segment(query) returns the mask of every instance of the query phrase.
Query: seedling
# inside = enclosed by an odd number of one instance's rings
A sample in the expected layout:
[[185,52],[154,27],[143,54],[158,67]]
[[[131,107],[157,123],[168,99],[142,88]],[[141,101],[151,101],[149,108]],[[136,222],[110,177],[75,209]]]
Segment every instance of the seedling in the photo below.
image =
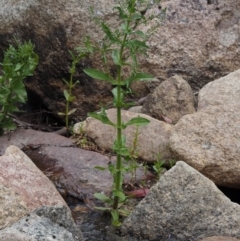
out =
[[85,57],[89,55],[89,53],[91,53],[93,52],[93,48],[92,46],[89,38],[86,38],[85,42],[85,47],[80,47],[76,48],[77,55],[76,55],[71,51],[69,51],[70,55],[71,55],[72,61],[71,67],[69,72],[70,74],[70,78],[68,82],[65,80],[63,80],[66,85],[67,85],[68,89],[64,89],[63,93],[66,101],[66,104],[65,113],[61,112],[58,113],[58,115],[65,116],[65,122],[67,134],[68,137],[69,133],[69,116],[73,114],[77,109],[75,108],[70,110],[69,105],[70,107],[70,103],[74,101],[76,97],[72,94],[72,91],[75,86],[80,82],[78,81],[73,82],[73,77],[75,73],[76,69],[76,65]]
[[[127,94],[132,92],[131,88],[131,84],[137,81],[149,80],[153,78],[153,76],[149,74],[143,73],[138,70],[138,61],[137,56],[142,55],[148,56],[146,54],[148,48],[146,41],[149,35],[138,29],[139,25],[144,25],[155,17],[161,17],[161,12],[159,12],[157,16],[151,16],[147,19],[144,14],[150,5],[150,1],[144,0],[139,1],[133,0],[124,0],[122,1],[117,1],[120,3],[114,9],[118,15],[121,23],[119,28],[111,29],[103,20],[98,17],[95,17],[96,23],[98,23],[103,31],[105,36],[99,48],[101,56],[106,67],[108,63],[113,63],[116,67],[117,71],[116,75],[112,75],[109,70],[101,70],[89,68],[83,71],[92,78],[108,82],[113,86],[112,92],[113,96],[113,105],[116,109],[117,118],[117,122],[113,123],[108,117],[104,109],[99,113],[89,113],[89,116],[95,118],[103,123],[111,126],[116,129],[117,136],[113,144],[113,151],[116,153],[117,157],[116,165],[110,164],[107,168],[101,167],[96,167],[101,170],[109,170],[113,177],[113,184],[112,195],[109,197],[102,193],[95,194],[95,197],[105,202],[110,207],[99,208],[97,209],[110,211],[112,216],[112,224],[116,226],[122,225],[119,220],[119,215],[127,215],[129,212],[120,208],[121,204],[125,202],[127,198],[122,189],[123,177],[123,173],[127,171],[128,167],[123,165],[123,159],[127,159],[132,156],[126,144],[126,137],[122,134],[122,130],[131,125],[140,126],[148,125],[149,120],[138,116],[126,122],[122,122],[121,111],[122,107],[128,107],[131,105],[125,102],[124,98]],[[125,74],[126,67],[130,73],[126,78]],[[91,9],[93,16],[95,11]]]
[[2,64],[3,76],[0,76],[0,135],[3,135],[4,130],[15,130],[17,126],[12,119],[11,114],[18,111],[17,103],[25,103],[27,99],[27,94],[23,80],[28,76],[32,75],[38,63],[38,55],[33,51],[34,47],[30,41],[23,44],[20,44],[17,40],[17,44],[16,48],[11,45],[4,54],[4,59]]
[[153,168],[157,175],[158,180],[159,179],[162,172],[164,168],[163,167],[163,166],[165,162],[165,160],[158,160],[154,163]]

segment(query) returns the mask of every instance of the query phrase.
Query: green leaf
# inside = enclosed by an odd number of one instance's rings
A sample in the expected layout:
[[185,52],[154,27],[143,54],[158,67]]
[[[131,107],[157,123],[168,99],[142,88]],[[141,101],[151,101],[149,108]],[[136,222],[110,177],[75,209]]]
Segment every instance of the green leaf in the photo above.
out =
[[122,107],[122,106],[124,103],[124,92],[121,88],[120,93],[119,100],[118,97],[118,89],[116,86],[113,90],[112,88],[112,92],[114,99],[113,98],[113,103],[114,107]]
[[69,97],[68,101],[71,102],[75,99],[76,99],[76,97],[72,95],[70,96]]
[[118,209],[119,215],[126,217],[130,215],[131,212],[129,210],[123,209]]
[[74,113],[77,109],[76,108],[71,110],[70,110],[67,115],[69,116],[70,115]]
[[119,214],[118,210],[114,209],[111,210],[112,221],[112,225],[116,226],[118,226],[116,227],[121,226],[121,222],[119,220]]
[[103,31],[109,39],[110,40],[113,42],[117,42],[118,43],[120,42],[118,38],[116,38],[116,36],[114,34],[107,25],[103,22],[100,23],[100,24]]
[[64,90],[64,93],[63,91],[66,101],[69,101],[69,94],[67,90]]
[[17,127],[15,123],[10,119],[5,120],[3,123],[1,123],[5,129],[10,130],[15,130]]
[[116,127],[116,126],[113,122],[112,123],[106,115],[104,115],[92,112],[87,114],[89,115],[89,116],[94,118],[100,121],[104,124],[110,125],[111,126]]
[[133,81],[142,81],[151,80],[155,77],[153,75],[145,73],[136,73],[133,77]]
[[133,118],[127,122],[123,124],[125,125],[123,126],[127,126],[126,127],[130,125],[143,126],[148,124],[151,122],[147,119],[139,116],[134,118]]
[[142,49],[146,49],[150,48],[146,45],[145,41],[142,41],[134,39],[135,40],[128,40],[126,44],[126,46],[130,47],[131,48],[140,49],[138,48]]
[[94,207],[94,209],[101,211],[106,211],[111,212],[112,208],[104,207]]
[[62,79],[67,86],[69,87],[70,84],[64,79]]
[[18,63],[15,68],[14,71],[16,71],[20,70],[20,68],[24,65],[19,63]]
[[95,192],[94,197],[106,203],[112,203],[113,201],[108,197],[104,194],[102,193],[96,193]]
[[138,30],[136,31],[134,31],[133,34],[135,34],[139,36],[140,37],[145,38],[146,36],[142,31]]
[[126,13],[125,13],[123,8],[118,7],[114,7],[113,10],[116,9],[118,10],[120,18],[123,19],[127,19],[128,17]]
[[105,73],[99,70],[88,68],[90,69],[84,69],[83,71],[89,76],[95,79],[106,81],[111,83],[115,81],[114,80],[112,77]]
[[113,191],[113,196],[115,196],[119,197],[121,201],[125,201],[127,197],[125,195],[121,190],[117,190]]
[[115,49],[112,53],[112,58],[115,64],[119,66],[121,66],[122,65],[120,59],[120,53],[118,49]]
[[136,73],[134,74],[130,77],[126,79],[123,81],[125,84],[127,88],[129,88],[131,84],[135,81],[144,81],[151,80],[155,77],[150,74],[144,73]]
[[107,167],[97,166],[94,167],[94,168],[101,171],[106,171],[104,170],[109,169]]
[[66,114],[62,112],[58,112],[58,115],[63,116],[67,115]]

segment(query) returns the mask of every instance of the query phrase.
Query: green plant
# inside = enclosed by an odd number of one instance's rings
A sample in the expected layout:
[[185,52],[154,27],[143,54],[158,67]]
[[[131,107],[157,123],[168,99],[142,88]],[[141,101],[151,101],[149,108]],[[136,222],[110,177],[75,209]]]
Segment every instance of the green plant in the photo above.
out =
[[160,174],[161,174],[164,168],[163,167],[163,166],[165,162],[165,160],[162,160],[160,159],[155,162],[154,163],[153,168],[157,175],[158,180],[160,178]]
[[134,136],[132,145],[129,149],[129,155],[125,157],[125,160],[128,165],[127,171],[130,171],[132,176],[132,181],[135,180],[136,182],[136,174],[137,168],[142,167],[143,165],[142,163],[138,163],[137,161],[138,157],[138,138],[140,134],[139,130],[139,126],[136,126],[136,131],[135,129]]
[[65,80],[63,80],[67,86],[68,88],[68,90],[64,89],[63,93],[66,101],[66,105],[65,112],[66,113],[60,112],[57,114],[60,115],[65,116],[65,122],[67,134],[68,137],[69,133],[69,116],[73,114],[77,109],[75,108],[70,110],[69,107],[71,102],[73,102],[76,97],[72,94],[72,91],[73,89],[79,81],[77,81],[73,82],[73,77],[75,73],[76,69],[76,65],[85,57],[89,55],[89,53],[91,53],[93,52],[93,48],[90,42],[90,39],[88,38],[87,37],[84,43],[85,43],[85,47],[80,47],[76,48],[77,54],[76,56],[72,51],[69,51],[70,55],[71,55],[72,61],[71,67],[69,72],[70,74],[69,82],[68,82]]
[[2,64],[3,76],[0,76],[0,131],[0,135],[2,135],[5,129],[10,130],[16,129],[16,125],[11,117],[11,113],[19,111],[16,103],[25,103],[27,99],[27,95],[23,81],[26,77],[32,75],[38,63],[38,55],[33,52],[34,46],[30,41],[22,44],[18,42],[16,48],[11,45],[4,54],[4,59]]
[[[111,126],[116,129],[117,137],[113,144],[113,150],[117,155],[116,165],[110,164],[107,169],[109,170],[113,177],[113,182],[112,196],[108,197],[101,193],[95,194],[95,197],[107,203],[110,207],[97,209],[110,211],[112,216],[112,224],[116,226],[120,226],[119,214],[126,214],[125,210],[120,209],[121,204],[125,202],[127,198],[123,192],[122,187],[123,177],[123,173],[127,171],[127,167],[123,165],[122,159],[130,156],[129,150],[126,145],[126,137],[122,134],[122,130],[131,125],[141,126],[149,123],[149,120],[146,119],[139,116],[124,123],[121,117],[121,110],[123,107],[127,107],[131,104],[125,102],[124,98],[126,94],[131,93],[131,85],[133,82],[152,79],[151,75],[145,73],[139,72],[137,55],[146,55],[148,48],[146,41],[149,35],[138,29],[139,26],[146,24],[155,17],[161,16],[160,11],[157,16],[151,16],[147,19],[144,14],[149,6],[150,1],[144,0],[139,1],[133,0],[124,0],[122,1],[118,1],[119,3],[114,9],[118,14],[121,23],[119,28],[112,30],[102,19],[95,17],[96,21],[104,32],[105,36],[99,48],[104,64],[107,66],[108,61],[116,66],[117,72],[116,76],[111,74],[106,68],[104,71],[90,68],[83,71],[92,78],[108,82],[115,88],[112,89],[113,99],[113,105],[116,109],[117,115],[117,122],[113,123],[108,117],[104,109],[99,113],[89,113],[89,116],[97,119],[103,123]],[[126,78],[125,73],[126,68],[128,69],[130,74]],[[105,170],[107,168],[101,167],[96,167],[101,170]],[[91,9],[93,14],[95,10]]]

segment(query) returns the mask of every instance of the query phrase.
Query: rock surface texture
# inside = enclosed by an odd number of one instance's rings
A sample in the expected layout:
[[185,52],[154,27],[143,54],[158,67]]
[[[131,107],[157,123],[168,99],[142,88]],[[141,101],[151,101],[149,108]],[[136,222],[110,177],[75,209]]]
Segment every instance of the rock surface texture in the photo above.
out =
[[219,185],[229,187],[240,188],[240,162],[239,157],[240,153],[239,149],[240,145],[240,131],[239,127],[240,117],[239,113],[240,69],[226,76],[214,81],[206,85],[199,93],[199,111],[194,114],[185,116],[176,124],[173,132],[170,138],[170,144],[172,152],[178,160],[183,160]]
[[[181,76],[188,81],[194,90],[198,90],[208,82],[236,70],[240,66],[239,51],[239,18],[240,2],[236,0],[217,1],[199,0],[192,1],[176,0],[162,0],[160,6],[153,5],[146,11],[146,15],[157,12],[161,9],[167,8],[165,21],[156,30],[149,40],[149,57],[141,60],[141,69],[152,74],[162,81],[176,74]],[[55,1],[31,0],[22,1],[17,0],[1,0],[0,5],[0,53],[0,61],[3,56],[3,52],[9,44],[14,42],[14,35],[20,40],[31,40],[36,46],[35,50],[40,57],[40,62],[34,76],[25,81],[31,102],[40,102],[55,114],[64,110],[65,101],[62,90],[66,88],[62,78],[69,79],[69,68],[71,60],[68,53],[68,49],[72,50],[81,44],[84,35],[90,35],[93,41],[98,41],[103,37],[100,28],[90,18],[88,8],[94,6],[96,15],[101,16],[113,27],[118,26],[115,13],[113,13],[114,0],[94,0],[90,1],[66,0],[59,0],[56,5]],[[74,94],[77,98],[73,106],[78,108],[76,114],[80,118],[85,117],[87,112],[98,109],[100,99],[102,103],[107,103],[111,97],[110,86],[102,82],[90,79],[84,75],[82,69],[91,66],[100,67],[99,59],[95,55],[92,59],[83,61],[77,66],[76,77],[81,83],[75,87]],[[146,93],[145,88],[136,88],[139,95]]]
[[147,114],[157,119],[161,120],[165,117],[170,118],[175,125],[179,119],[183,116],[187,114],[191,114],[195,112],[194,101],[194,96],[191,88],[187,82],[179,76],[173,76],[162,83],[154,89],[153,93],[149,94],[142,108],[142,113]]
[[[109,172],[105,171],[105,173],[94,168],[96,166],[100,166],[107,167],[110,160],[108,157],[96,152],[84,150],[76,146],[73,139],[67,138],[54,133],[49,133],[37,131],[29,129],[19,129],[12,134],[10,139],[8,141],[8,136],[0,136],[0,153],[4,153],[8,145],[15,145],[24,150],[24,151],[46,176],[62,191],[64,196],[69,195],[77,198],[83,201],[87,197],[91,196],[95,193],[104,191],[106,193],[110,192],[112,185],[112,177]],[[145,174],[143,170],[139,169],[137,172],[137,178],[141,179]],[[130,180],[130,175],[126,175],[126,180]],[[4,189],[4,192],[9,192],[9,189]],[[114,157],[110,161],[115,162]],[[16,199],[12,199],[13,202]]]
[[[38,208],[42,206],[58,206],[66,205],[64,201],[57,191],[53,185],[32,162],[22,151],[18,148],[14,146],[10,146],[6,151],[4,155],[0,157],[0,182],[3,188],[4,194],[11,190],[11,193],[15,193],[15,200],[19,199],[18,200],[17,206],[9,206],[9,203],[7,202],[2,203],[1,208],[1,226],[3,226],[7,223],[11,224],[20,217],[14,215],[22,210],[26,210],[25,215],[27,212],[31,212]],[[2,196],[6,198],[6,195],[0,195]]]
[[[207,84],[199,91],[198,100],[198,111],[203,111],[207,108],[213,106],[234,105],[238,104],[240,101],[240,69],[237,70],[223,77],[213,81]],[[237,108],[236,111],[238,110]]]
[[[1,201],[0,210],[0,229],[14,225],[20,219],[28,214],[45,207],[46,210],[38,213],[44,213],[47,218],[50,219],[57,224],[61,224],[62,228],[60,229],[68,229],[67,233],[74,235],[74,240],[81,240],[81,232],[76,229],[73,219],[72,219],[70,211],[65,202],[57,191],[54,186],[49,180],[20,149],[15,146],[9,146],[6,150],[4,155],[0,157],[0,203]],[[57,211],[52,210],[58,210],[58,219],[55,218]],[[32,229],[31,225],[28,226]],[[58,240],[64,240],[63,238]]]
[[218,190],[214,183],[191,167],[179,160],[176,165],[162,176],[157,184],[152,187],[148,195],[142,200],[131,214],[124,222],[121,228],[122,234],[126,239],[131,237],[135,240],[146,240],[151,241],[156,240],[160,241],[171,240],[183,241],[190,240],[195,241],[207,237],[219,235],[240,238],[240,206],[232,202]]
[[26,216],[10,227],[5,229],[2,231],[0,231],[0,240],[3,241],[39,241],[45,241],[43,240],[52,241],[74,241],[77,239],[74,239],[72,234],[65,229],[66,228],[61,227],[47,218],[43,217],[39,217],[39,216],[35,214],[31,214],[28,216]]
[[[122,120],[126,122],[135,117],[140,116],[150,120],[149,124],[138,129],[139,134],[137,143],[138,157],[148,162],[155,162],[158,154],[161,153],[161,157],[164,159],[170,158],[169,144],[169,140],[170,134],[173,128],[173,125],[157,120],[149,116],[143,114],[139,114],[128,111],[122,110]],[[93,118],[87,118],[84,123],[83,127],[85,134],[93,140],[101,150],[111,150],[113,144],[115,139],[116,133],[115,129],[112,126],[106,125],[97,120]],[[136,126],[131,125],[126,128],[123,132],[126,137],[126,143],[129,148],[133,147],[133,143],[136,131]],[[116,123],[116,109],[110,109],[106,111],[109,118],[112,122]],[[79,130],[81,123],[79,123],[74,126],[74,131],[76,134]]]
[[239,241],[239,239],[234,238],[230,237],[216,236],[212,236],[214,237],[210,237],[199,240],[200,241]]

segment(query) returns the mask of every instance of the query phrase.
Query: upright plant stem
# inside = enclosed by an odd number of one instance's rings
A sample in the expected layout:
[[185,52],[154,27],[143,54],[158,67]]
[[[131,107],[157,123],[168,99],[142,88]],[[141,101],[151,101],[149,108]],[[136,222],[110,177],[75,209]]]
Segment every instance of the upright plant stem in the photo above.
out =
[[[121,148],[122,144],[122,127],[121,110],[122,106],[121,105],[121,90],[122,92],[121,86],[121,82],[122,66],[120,65],[118,66],[117,83],[118,81],[117,90],[117,145],[119,149]],[[116,172],[114,179],[116,191],[121,190],[122,186],[121,188],[122,170],[121,172],[122,164],[122,157],[120,153],[117,153]],[[120,53],[120,62],[121,64],[122,60],[124,48],[128,34],[127,31],[124,36],[121,46]],[[119,197],[115,195],[114,198],[113,209],[118,209]],[[127,24],[127,29],[129,28],[131,16],[131,13],[130,13]]]

